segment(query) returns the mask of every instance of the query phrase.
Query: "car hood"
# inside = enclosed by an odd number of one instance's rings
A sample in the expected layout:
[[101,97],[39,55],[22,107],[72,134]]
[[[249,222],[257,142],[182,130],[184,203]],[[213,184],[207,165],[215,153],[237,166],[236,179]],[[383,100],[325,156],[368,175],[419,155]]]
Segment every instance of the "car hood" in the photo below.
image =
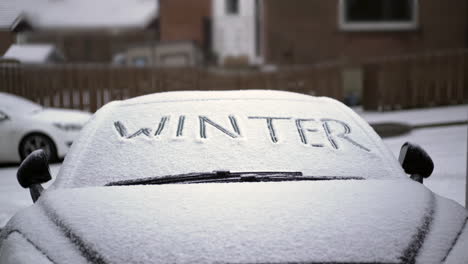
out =
[[91,114],[87,112],[77,110],[65,109],[46,108],[41,110],[34,113],[32,117],[37,120],[45,121],[49,123],[55,123],[76,124],[83,125],[91,118]]
[[[187,184],[148,186],[130,186],[47,190],[36,205],[76,246],[89,261],[103,263],[150,263],[187,262],[202,263],[225,262],[248,263],[308,262],[385,263],[413,263],[418,258],[425,258],[422,263],[437,263],[444,258],[467,217],[466,212],[461,207],[436,196],[422,185],[411,181],[365,181],[350,180],[346,181],[317,181],[295,182]],[[42,244],[51,242],[38,241],[39,249]],[[34,234],[28,238],[35,243]]]

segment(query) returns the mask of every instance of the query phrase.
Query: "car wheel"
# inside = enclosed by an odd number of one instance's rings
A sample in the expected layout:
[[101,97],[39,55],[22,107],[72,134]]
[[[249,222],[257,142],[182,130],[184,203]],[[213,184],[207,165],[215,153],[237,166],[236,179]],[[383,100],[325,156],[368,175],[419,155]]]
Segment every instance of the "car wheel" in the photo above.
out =
[[22,140],[19,147],[19,151],[21,160],[24,160],[28,155],[34,151],[42,148],[49,159],[49,161],[57,161],[57,153],[55,145],[52,140],[48,137],[42,134],[35,133],[27,136]]

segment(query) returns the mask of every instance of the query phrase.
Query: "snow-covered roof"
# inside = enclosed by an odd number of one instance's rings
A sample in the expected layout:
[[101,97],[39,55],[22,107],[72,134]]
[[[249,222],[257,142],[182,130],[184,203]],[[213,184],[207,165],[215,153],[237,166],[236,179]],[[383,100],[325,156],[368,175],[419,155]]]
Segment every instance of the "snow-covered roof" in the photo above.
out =
[[103,185],[116,181],[190,173],[226,170],[235,172],[256,171],[300,171],[306,176],[381,178],[406,178],[398,163],[369,125],[352,111],[334,100],[278,91],[234,91],[210,92],[175,92],[155,94],[109,104],[98,111],[85,128],[67,156],[55,185],[62,187],[74,187]]
[[10,46],[10,47],[3,56],[3,58],[10,59],[14,59],[18,60],[23,63],[40,63],[47,62],[50,57],[55,51],[55,46],[50,44],[26,44],[22,45],[14,44]]
[[142,28],[147,26],[157,15],[157,0],[102,0],[98,1],[92,0],[2,0],[0,3],[0,28],[10,28],[14,22],[20,15],[24,18],[36,28],[76,28],[80,29],[84,28]]
[[1,1],[0,2],[0,30],[8,30],[13,25],[15,20],[20,16],[22,10],[19,5],[14,4],[10,4],[9,2],[16,3],[16,1],[8,0],[3,0]]

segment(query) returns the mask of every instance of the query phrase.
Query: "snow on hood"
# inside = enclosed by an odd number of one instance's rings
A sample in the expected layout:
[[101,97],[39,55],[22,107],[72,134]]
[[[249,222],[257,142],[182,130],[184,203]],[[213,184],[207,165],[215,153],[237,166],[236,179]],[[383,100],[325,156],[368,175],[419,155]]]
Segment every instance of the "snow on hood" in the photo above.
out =
[[466,250],[466,246],[468,245],[468,241],[464,241],[459,237],[462,230],[463,226],[467,226],[468,211],[452,200],[438,198],[434,204],[435,208],[434,219],[431,223],[430,227],[431,231],[427,235],[424,244],[421,249],[421,253],[417,257],[417,263],[431,264],[434,263],[468,263],[467,261],[443,262],[444,258],[446,258],[449,253],[454,251],[454,242],[457,242],[457,246],[465,248],[460,256],[468,260],[468,253]]
[[48,108],[44,108],[43,110],[35,112],[36,113],[32,116],[36,119],[51,123],[74,124],[84,125],[91,117],[91,113],[75,110],[64,109]]
[[[83,247],[83,254],[106,263],[198,263],[227,262],[234,263],[331,262],[397,263],[414,260],[424,240],[434,213],[435,196],[422,185],[411,181],[373,180],[364,181],[344,180],[340,181],[193,184],[149,186],[98,187],[50,190],[38,201],[38,205],[60,226]],[[453,226],[454,231],[461,226]]]
[[42,106],[22,97],[7,93],[0,92],[0,102],[1,110],[6,111],[7,114],[14,115],[20,115],[29,114],[35,111],[38,111],[42,109]]
[[398,163],[369,125],[351,110],[335,100],[308,96],[294,93],[267,91],[231,91],[227,92],[177,92],[156,94],[108,104],[99,110],[84,129],[68,154],[53,187],[78,187],[103,185],[115,181],[198,172],[209,172],[217,170],[228,170],[234,172],[257,171],[299,171],[308,176],[382,178],[407,178]]

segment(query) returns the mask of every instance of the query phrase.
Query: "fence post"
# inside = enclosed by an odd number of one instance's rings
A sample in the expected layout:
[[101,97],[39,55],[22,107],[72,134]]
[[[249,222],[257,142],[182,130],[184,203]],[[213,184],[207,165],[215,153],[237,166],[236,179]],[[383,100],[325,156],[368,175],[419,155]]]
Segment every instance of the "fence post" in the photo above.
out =
[[89,99],[89,111],[94,113],[97,109],[97,100],[98,90],[99,84],[98,79],[100,75],[100,67],[96,65],[97,66],[93,65],[90,75],[92,78],[89,88],[88,92],[89,96],[88,101]]
[[468,52],[465,52],[463,57],[462,64],[463,73],[464,73],[462,76],[462,85],[461,94],[462,94],[461,98],[463,98],[462,101],[464,104],[468,103]]
[[379,72],[379,68],[377,64],[365,64],[363,67],[363,92],[362,105],[365,110],[378,110],[380,106],[381,108],[380,101]]

